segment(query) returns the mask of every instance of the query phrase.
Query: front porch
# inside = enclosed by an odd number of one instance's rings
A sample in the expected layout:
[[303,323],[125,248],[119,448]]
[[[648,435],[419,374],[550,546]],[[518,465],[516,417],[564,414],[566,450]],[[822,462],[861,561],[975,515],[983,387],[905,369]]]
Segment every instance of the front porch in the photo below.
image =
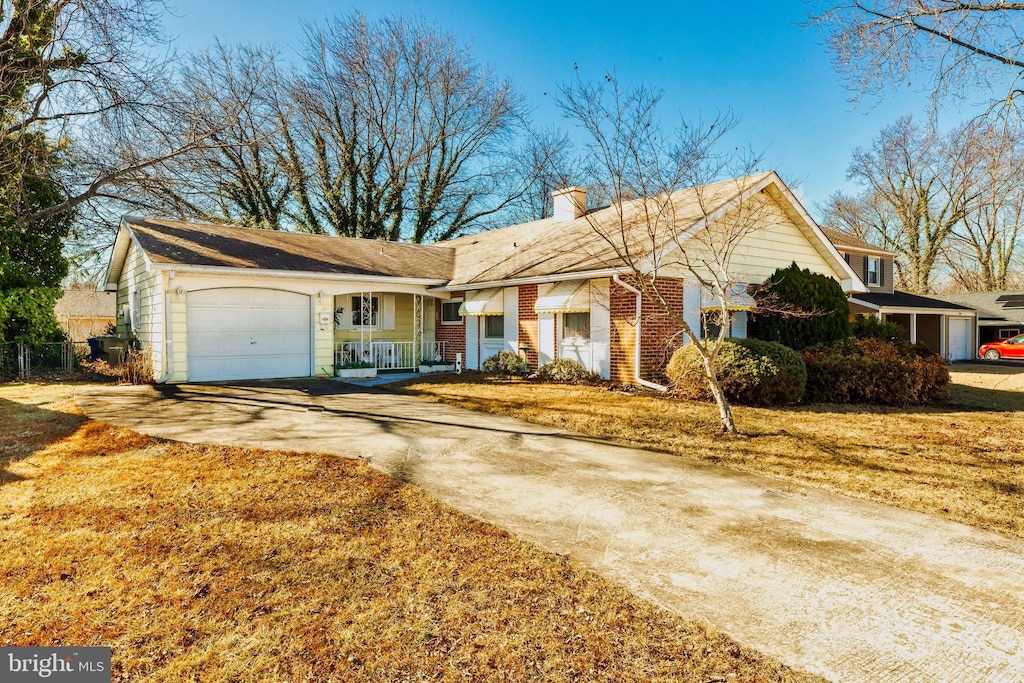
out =
[[445,357],[447,343],[442,341],[422,340],[418,342],[414,340],[398,341],[380,339],[369,341],[336,341],[335,356],[336,366],[354,365],[358,363],[372,363],[377,370],[415,370],[422,364],[429,364],[442,361]]
[[334,296],[334,359],[336,368],[372,367],[377,370],[394,371],[416,371],[420,365],[454,360],[448,358],[447,342],[435,340],[437,310],[436,297],[413,292],[394,292],[364,291]]

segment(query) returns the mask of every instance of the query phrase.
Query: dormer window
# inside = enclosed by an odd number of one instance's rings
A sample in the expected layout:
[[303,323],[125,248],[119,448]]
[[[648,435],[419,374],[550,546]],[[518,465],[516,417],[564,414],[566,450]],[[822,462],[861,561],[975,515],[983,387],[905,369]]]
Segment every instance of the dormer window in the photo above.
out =
[[868,257],[866,270],[867,272],[867,284],[870,286],[879,286],[881,283],[880,277],[881,269],[881,259],[874,257]]

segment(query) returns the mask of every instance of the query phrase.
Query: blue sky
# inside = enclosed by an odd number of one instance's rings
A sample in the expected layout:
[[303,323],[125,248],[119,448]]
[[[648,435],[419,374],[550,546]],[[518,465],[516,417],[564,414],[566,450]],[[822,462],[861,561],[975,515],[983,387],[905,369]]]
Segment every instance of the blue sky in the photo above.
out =
[[[645,82],[665,91],[661,111],[667,125],[677,122],[679,113],[686,119],[710,118],[727,109],[740,119],[731,142],[765,151],[766,167],[775,168],[790,182],[811,212],[835,190],[852,188],[844,176],[853,148],[868,145],[879,129],[904,114],[924,115],[925,97],[913,88],[855,106],[833,70],[819,32],[799,26],[809,6],[802,0],[644,3],[520,1],[495,2],[377,0],[365,4],[337,3],[320,0],[174,0],[175,15],[165,23],[180,48],[200,48],[214,41],[272,43],[287,50],[301,43],[303,25],[358,8],[371,18],[390,13],[421,15],[471,45],[476,58],[516,82],[533,110],[536,124],[565,126],[548,93],[573,77],[575,63],[585,79],[597,79],[611,69],[625,82]],[[957,123],[961,116],[951,111],[942,122]]]

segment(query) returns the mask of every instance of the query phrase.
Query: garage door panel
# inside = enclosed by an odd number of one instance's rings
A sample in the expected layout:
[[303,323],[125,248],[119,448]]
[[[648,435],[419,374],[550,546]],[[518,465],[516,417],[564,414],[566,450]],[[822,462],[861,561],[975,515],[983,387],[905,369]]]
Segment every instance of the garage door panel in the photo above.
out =
[[947,356],[952,360],[965,360],[973,358],[973,351],[971,341],[971,320],[964,318],[951,318],[949,321],[949,335]]
[[191,292],[188,304],[188,337],[189,379],[199,381],[307,376],[310,372],[310,343],[311,327],[310,300],[308,296],[279,290],[252,288],[227,288]]

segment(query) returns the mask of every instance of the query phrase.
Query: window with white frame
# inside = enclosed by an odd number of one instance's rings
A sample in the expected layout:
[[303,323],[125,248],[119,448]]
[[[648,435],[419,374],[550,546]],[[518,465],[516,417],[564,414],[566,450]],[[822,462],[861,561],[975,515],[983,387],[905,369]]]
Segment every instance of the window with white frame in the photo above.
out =
[[[722,315],[721,310],[713,309],[706,309],[701,312],[701,325],[702,339],[717,339],[722,327],[721,323]],[[726,335],[728,337],[732,336],[732,317],[730,314],[729,329]]]
[[999,332],[999,339],[1009,339],[1014,337],[1021,333],[1019,329],[1000,329]]
[[566,339],[589,340],[591,335],[590,330],[590,312],[571,312],[563,314],[563,337]]
[[461,300],[450,301],[442,302],[441,307],[441,323],[447,325],[457,325],[463,323],[463,318],[460,312],[460,308],[462,304]]
[[504,315],[491,315],[489,316],[484,316],[484,337],[490,339],[500,339],[504,337]]
[[380,329],[379,302],[379,297],[375,296],[351,296],[351,324],[353,328],[365,328]]
[[874,257],[867,257],[867,284],[873,286],[877,286],[881,284],[880,276],[881,270],[881,259]]

